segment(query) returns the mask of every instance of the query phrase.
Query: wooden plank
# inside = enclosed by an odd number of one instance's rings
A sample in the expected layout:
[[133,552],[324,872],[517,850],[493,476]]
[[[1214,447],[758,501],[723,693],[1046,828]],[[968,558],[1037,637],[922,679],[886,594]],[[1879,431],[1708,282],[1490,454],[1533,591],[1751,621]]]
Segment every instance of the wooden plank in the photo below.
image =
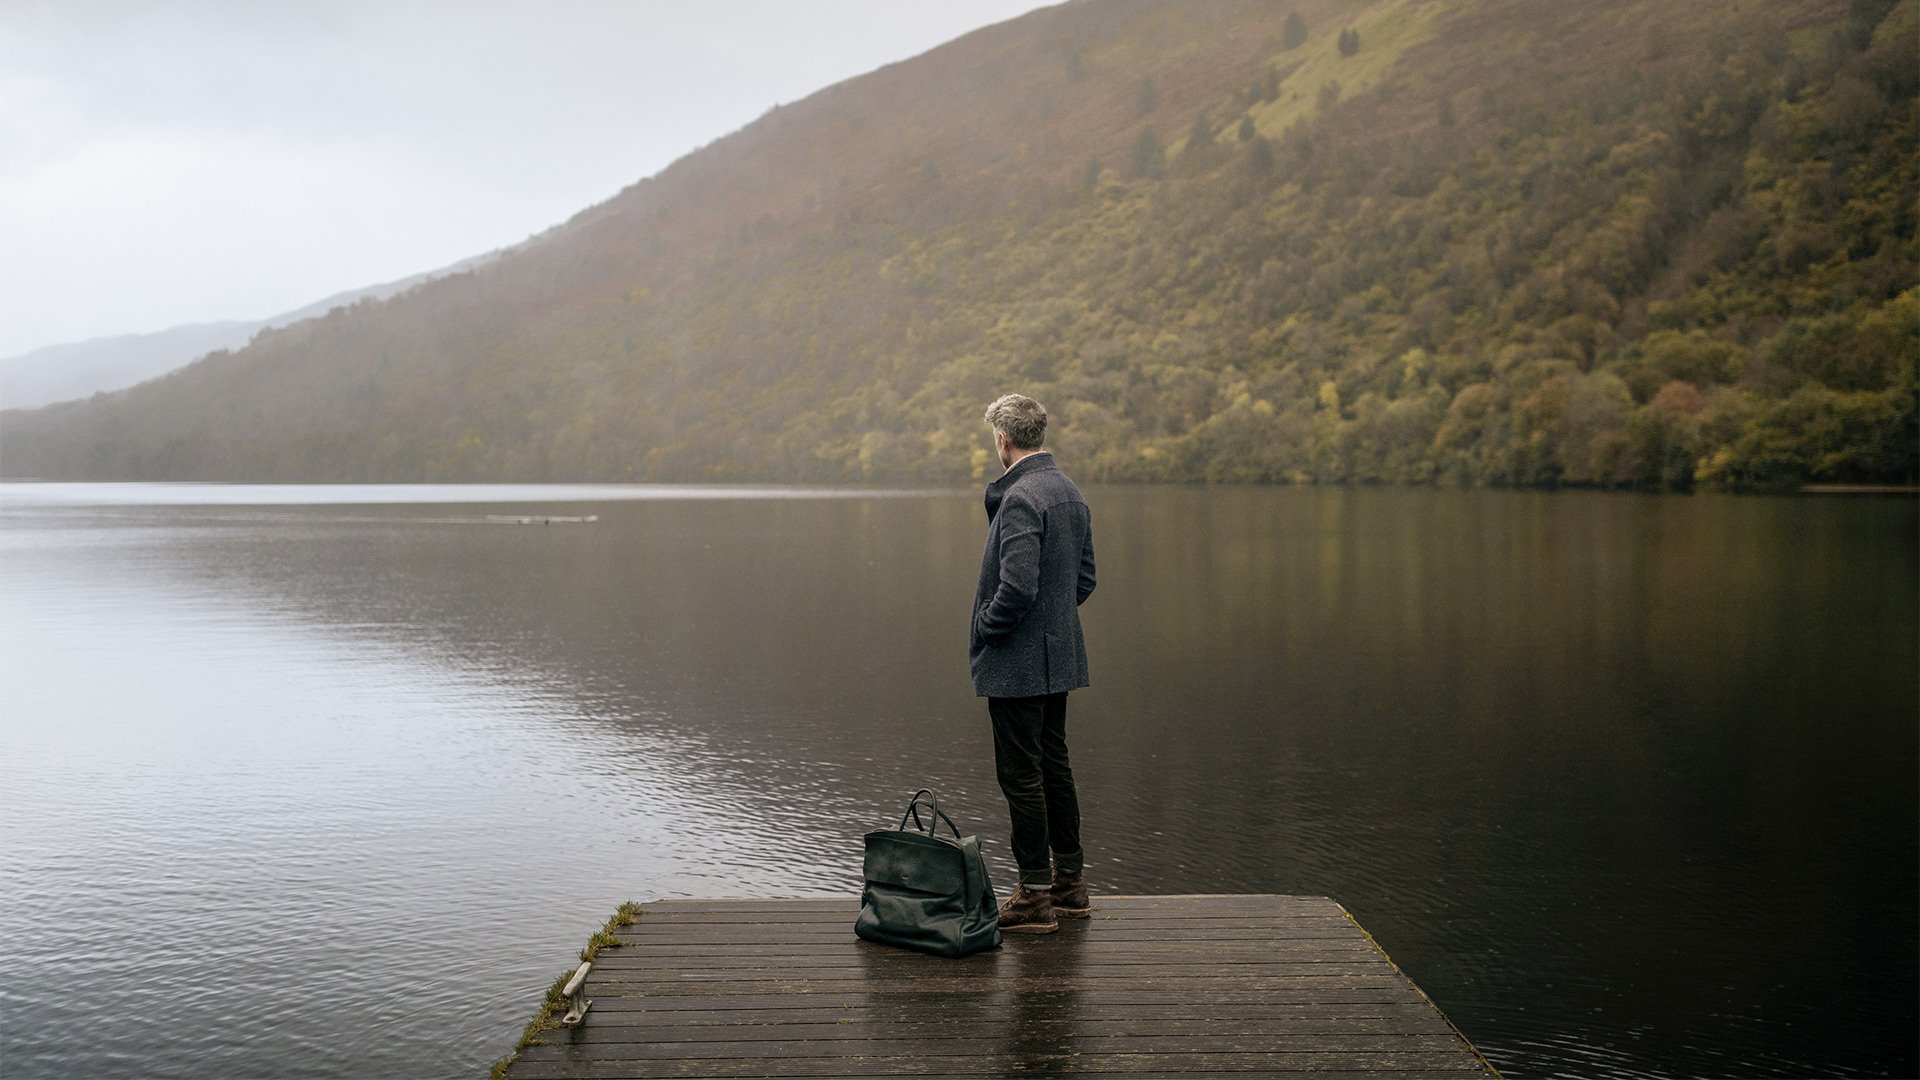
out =
[[[1095,894],[1095,901],[1160,910],[1176,907],[1199,907],[1225,909],[1236,907],[1339,906],[1331,897],[1316,895],[1247,893],[1243,894],[1198,893],[1194,894]],[[649,901],[643,906],[650,912],[761,910],[788,911],[830,908],[858,908],[858,896],[837,894],[831,895],[775,898],[754,897],[732,898],[665,898]]]
[[[1315,908],[1298,911],[1216,911],[1186,915],[1162,915],[1139,909],[1115,909],[1111,907],[1094,907],[1090,919],[1068,919],[1069,924],[1088,922],[1125,922],[1182,929],[1203,926],[1270,926],[1276,922],[1353,922],[1339,911]],[[626,934],[637,934],[655,926],[786,926],[795,930],[827,930],[836,926],[850,926],[861,912],[851,907],[845,911],[827,911],[806,917],[760,913],[722,917],[647,915],[621,930]]]
[[[1172,920],[1191,919],[1303,917],[1341,913],[1339,905],[1334,902],[1272,906],[1253,904],[1217,905],[1185,902],[1145,906],[1128,902],[1127,898],[1109,898],[1093,896],[1093,912],[1117,918],[1149,913],[1154,917]],[[855,917],[860,909],[857,900],[837,904],[790,908],[780,907],[705,909],[693,907],[663,910],[647,904],[643,917],[654,921],[692,924],[742,922],[761,920],[797,923],[822,922]]]
[[[1238,964],[1335,962],[1378,964],[1378,954],[1343,941],[1303,942],[1284,948],[1263,944],[1254,948],[1130,949],[1111,947],[1032,957],[990,956],[982,960],[968,958],[940,965],[947,972],[975,973],[1002,970],[1009,974],[1067,968],[1123,967],[1182,961],[1232,966]],[[925,959],[908,955],[896,957],[874,955],[864,950],[807,951],[791,950],[757,956],[748,951],[711,952],[698,949],[673,948],[652,952],[622,949],[604,949],[595,958],[596,967],[643,970],[704,969],[736,967],[821,969],[834,968],[881,972],[897,970],[918,974],[926,971]]]
[[[1095,947],[1125,942],[1163,947],[1188,944],[1314,940],[1335,940],[1351,943],[1366,942],[1350,923],[1317,920],[1295,922],[1188,928],[1173,928],[1118,924],[1066,923],[1057,933],[1045,935],[1054,949],[1063,949],[1069,941]],[[859,941],[850,922],[826,931],[797,931],[782,927],[699,927],[680,932],[659,929],[616,936],[620,946],[647,947],[713,944],[737,947],[780,946],[830,948]],[[1029,936],[1010,939],[1027,942]],[[751,934],[752,941],[741,940]]]
[[[727,984],[800,983],[825,987],[838,982],[852,982],[881,993],[892,988],[917,993],[957,988],[978,981],[979,973],[928,975],[892,965],[832,968],[780,967],[776,968],[730,967],[601,966],[596,959],[595,986],[633,986],[643,993],[648,986],[692,980]],[[1009,971],[1010,977],[1033,977],[1042,974],[1058,988],[1070,988],[1090,980],[1122,980],[1139,986],[1161,981],[1206,980],[1244,985],[1249,981],[1385,979],[1377,963],[1272,961],[1264,963],[1210,964],[1057,965],[1048,965],[1044,971]]]
[[[682,978],[669,982],[607,980],[591,982],[595,993],[604,985],[609,991],[639,998],[652,995],[656,990],[669,994],[694,992],[705,996],[850,993],[931,996],[963,991],[978,985],[977,977],[904,977],[880,981],[858,978],[777,978],[755,979],[717,976],[711,979]],[[1117,978],[1089,972],[1049,980],[1049,990],[1073,993],[1125,987],[1130,991],[1159,989],[1179,993],[1215,991],[1247,994],[1258,993],[1364,992],[1413,996],[1416,992],[1402,981],[1389,975],[1347,975],[1141,976],[1137,978]]]
[[[983,1068],[976,1060],[970,1068],[938,1068],[926,1062],[924,1070],[905,1070],[880,1063],[875,1067],[849,1068],[840,1072],[826,1072],[826,1076],[917,1076],[923,1080],[1001,1080],[1007,1076],[1071,1076],[1085,1072],[1111,1072],[1102,1068],[1084,1068],[1072,1062],[1032,1061],[1018,1065],[993,1065]],[[532,1080],[617,1080],[622,1077],[643,1080],[665,1076],[649,1063],[630,1063],[632,1070],[604,1067],[593,1068],[555,1061],[528,1064],[523,1074]],[[1212,1076],[1216,1074],[1255,1076],[1264,1080],[1331,1080],[1332,1076],[1354,1076],[1356,1072],[1339,1068],[1296,1068],[1218,1067],[1182,1069],[1175,1073],[1163,1068],[1139,1068],[1136,1073],[1151,1076]],[[1491,1073],[1479,1068],[1399,1068],[1364,1072],[1368,1076],[1392,1076],[1392,1080],[1487,1080]],[[730,1072],[708,1068],[687,1071],[681,1076],[719,1080],[725,1076],[808,1076],[808,1072],[788,1072],[762,1060],[752,1068]],[[515,1067],[514,1076],[522,1076],[522,1070]]]
[[1150,911],[1157,915],[1187,911],[1210,913],[1241,910],[1280,911],[1304,908],[1339,909],[1337,902],[1328,897],[1267,894],[1183,894],[1179,895],[1092,895],[1095,902],[1116,910],[1136,909]]
[[[743,1040],[766,1041],[907,1038],[929,1042],[978,1039],[986,1032],[1009,1023],[1006,1010],[976,1011],[937,1020],[916,1019],[927,1011],[923,1008],[881,1018],[864,1009],[857,1020],[816,1013],[797,1021],[790,1014],[769,1013],[769,1021],[743,1021],[737,1014],[699,1018],[709,1022],[662,1023],[662,1014],[620,1013],[628,1022],[597,1025],[594,1041],[664,1043]],[[1452,1028],[1428,1008],[1395,1016],[1320,1017],[1308,1020],[1297,1016],[1234,1019],[1230,1025],[1211,1015],[1179,1019],[1130,1017],[1123,1012],[1092,1013],[1077,1009],[1068,1017],[1020,1018],[1022,1032],[1042,1033],[1063,1039],[1091,1038],[1119,1031],[1138,1036],[1177,1036],[1214,1034],[1222,1030],[1245,1036],[1443,1035],[1452,1038]]]
[[[1323,915],[1296,915],[1282,919],[1261,919],[1255,915],[1241,919],[1206,919],[1128,920],[1118,915],[1096,915],[1090,919],[1063,919],[1059,926],[1086,934],[1093,928],[1107,932],[1124,932],[1128,934],[1159,934],[1165,938],[1205,938],[1213,935],[1251,932],[1322,930],[1352,934],[1355,922]],[[742,920],[738,922],[669,922],[663,919],[645,919],[620,929],[619,938],[675,938],[679,936],[736,937],[745,929],[768,934],[792,934],[801,938],[831,938],[852,933],[852,918],[809,922],[765,922],[761,920]]]
[[[1291,1025],[1303,1031],[1315,1031],[1327,1024],[1379,1022],[1391,1026],[1430,1020],[1445,1026],[1444,1019],[1425,1002],[1404,1001],[1397,1003],[1255,1003],[1225,1002],[1209,1004],[1137,1003],[1074,1004],[1068,1018],[1035,1021],[1045,1023],[1123,1023],[1129,1031],[1141,1024],[1220,1021],[1250,1027],[1270,1023]],[[885,998],[862,1007],[832,1006],[821,1008],[736,1008],[724,1010],[679,1010],[639,1009],[595,1014],[594,1031],[631,1026],[651,1029],[735,1026],[745,1030],[786,1025],[872,1023],[895,1024],[924,1023],[931,1025],[989,1023],[1005,1020],[1009,1004],[1004,1000],[941,1008],[938,1021],[930,1020],[924,1003]]]
[[[1329,924],[1312,927],[1216,928],[1196,931],[1156,933],[1141,927],[1067,928],[1048,936],[1048,954],[1063,954],[1097,950],[1115,951],[1212,949],[1218,951],[1267,947],[1313,947],[1314,943],[1331,943],[1372,949],[1371,945],[1351,928]],[[850,925],[830,934],[793,934],[774,928],[757,935],[754,941],[740,941],[740,933],[713,933],[706,929],[686,934],[656,933],[626,937],[615,948],[640,953],[669,949],[711,947],[723,951],[759,948],[789,952],[840,952],[859,941]],[[924,955],[874,943],[860,947],[866,951]],[[1013,955],[1004,949],[997,955]]]
[[[1156,941],[1259,940],[1310,937],[1338,937],[1345,940],[1364,940],[1350,920],[1316,916],[1290,919],[1164,923],[1140,921],[1090,920],[1061,920],[1059,933],[1043,935],[1057,941]],[[640,928],[628,928],[615,935],[626,944],[692,942],[772,943],[817,944],[855,940],[854,919],[841,922],[811,926],[787,924],[653,924]]]
[[691,924],[716,923],[732,923],[761,920],[797,923],[841,919],[858,913],[859,901],[848,901],[831,906],[793,906],[769,907],[751,911],[712,907],[672,908],[662,906],[665,902],[644,905],[642,909],[643,922],[679,922]]
[[1100,938],[1079,943],[1057,934],[1046,947],[1029,947],[1030,938],[1013,938],[1005,947],[959,958],[941,958],[903,948],[859,941],[850,933],[843,939],[808,942],[771,942],[758,945],[740,942],[657,940],[611,946],[601,951],[606,957],[672,964],[703,958],[719,959],[729,956],[800,960],[836,958],[872,964],[891,963],[926,965],[956,969],[971,966],[990,966],[1018,959],[1028,962],[1102,962],[1102,958],[1197,956],[1223,960],[1238,956],[1271,956],[1361,953],[1377,960],[1380,952],[1357,935],[1174,940]]
[[[925,1070],[905,1070],[880,1063],[876,1067],[846,1068],[840,1072],[826,1072],[826,1076],[917,1076],[923,1080],[1003,1080],[1009,1076],[1071,1076],[1085,1072],[1111,1072],[1102,1068],[1082,1068],[1074,1062],[1028,1061],[1024,1063],[984,1063],[973,1061],[972,1068],[940,1068],[924,1062]],[[1139,1068],[1136,1073],[1148,1076],[1254,1076],[1268,1080],[1330,1080],[1336,1076],[1357,1076],[1355,1071],[1323,1067],[1308,1068],[1218,1067],[1182,1069],[1175,1073],[1163,1068]],[[591,1078],[659,1078],[663,1073],[652,1063],[630,1063],[632,1070],[604,1067],[592,1068],[554,1061],[529,1064],[524,1073],[534,1080],[587,1080]],[[1370,1070],[1362,1076],[1392,1076],[1392,1080],[1487,1080],[1491,1073],[1479,1068],[1397,1068],[1393,1070]],[[715,1080],[729,1076],[808,1076],[808,1072],[786,1072],[775,1064],[760,1060],[753,1067],[729,1072],[715,1068],[696,1068],[683,1073],[685,1077]],[[514,1068],[515,1077],[523,1072]]]
[[[1182,984],[1174,987],[1121,984],[1078,989],[1020,989],[983,978],[962,989],[940,992],[953,1007],[969,1004],[1005,1004],[1016,999],[1037,1005],[1053,1000],[1063,1003],[1100,1004],[1238,1004],[1258,1001],[1276,1004],[1313,1004],[1331,1002],[1377,1002],[1408,1001],[1424,1004],[1424,999],[1403,983],[1382,978],[1374,982],[1391,987],[1385,991],[1347,985],[1348,980],[1340,980],[1333,986],[1296,987],[1285,991],[1274,990],[1250,1000],[1245,985],[1233,981],[1211,987]],[[760,1000],[762,1005],[730,1000],[730,1008],[863,1007],[892,998],[909,1002],[922,995],[912,992],[896,992],[889,996],[862,989],[855,991],[767,992],[734,996]],[[710,986],[678,984],[659,993],[608,995],[608,1006],[661,1009],[701,1006],[677,1006],[672,1002],[716,997]],[[597,993],[598,983],[589,978],[588,994]]]
[[[910,1057],[923,1054],[950,1057],[1000,1057],[1009,1042],[1053,1042],[1059,1037],[1049,1032],[1030,1032],[1018,1023],[999,1030],[987,1030],[975,1038],[800,1038],[788,1040],[682,1040],[667,1043],[638,1040],[620,1046],[620,1061],[698,1061],[736,1057],[776,1057],[788,1062],[815,1057]],[[1320,1053],[1353,1053],[1357,1041],[1352,1034],[1243,1034],[1239,1032],[1190,1032],[1176,1036],[1082,1036],[1057,1045],[1079,1058],[1091,1055],[1164,1055],[1176,1061],[1191,1053]],[[1403,1055],[1407,1053],[1451,1053],[1460,1047],[1450,1031],[1442,1036],[1370,1036],[1363,1044],[1368,1055]],[[528,1047],[522,1061],[585,1061],[593,1056],[584,1045],[555,1042]]]
[[1280,1071],[1398,1075],[1403,1072],[1462,1071],[1459,1051],[1390,1053],[1342,1051],[1326,1053],[1269,1052],[1152,1054],[1094,1054],[1052,1053],[1014,1049],[1001,1056],[972,1055],[840,1056],[834,1058],[626,1060],[587,1058],[516,1063],[512,1075],[537,1080],[541,1078],[836,1076],[900,1076],[961,1074],[995,1076],[1128,1073],[1158,1075],[1235,1071],[1269,1073]]
[[[1261,1000],[1282,1005],[1413,1005],[1426,1002],[1415,990],[1380,980],[1371,986],[1289,986],[1285,988],[1251,988],[1237,984],[1218,984],[1213,988],[1179,988],[1124,986],[1102,991],[1097,988],[1075,988],[1070,995],[1083,1001],[1094,994],[1137,1005],[1159,1001],[1244,1001],[1248,994],[1259,994]],[[767,992],[735,992],[700,982],[683,982],[671,988],[679,994],[642,995],[630,994],[593,996],[593,1009],[610,1012],[619,1009],[771,1009],[825,1005],[829,1001],[853,1009],[890,1001],[915,1001],[925,1010],[928,995],[921,992],[793,992],[784,989]],[[1019,1002],[1035,1009],[1043,1007],[1043,999],[1029,994]],[[600,992],[588,988],[589,997]],[[1013,1001],[1000,999],[1005,1006]]]
[[[1181,944],[1314,940],[1365,941],[1349,924],[1320,921],[1227,927],[1171,928],[1096,924],[1089,928],[1086,924],[1064,926],[1057,934],[1048,935],[1055,943],[1083,941],[1092,946],[1131,942],[1164,947]],[[622,946],[671,946],[710,944],[740,947],[771,946],[832,947],[857,941],[852,922],[823,931],[795,931],[782,927],[740,928],[700,927],[681,932],[659,929],[616,936]],[[754,941],[741,941],[743,933],[752,933]]]
[[[1341,1003],[1358,1004],[1425,1003],[1424,998],[1399,984],[1384,991],[1361,987],[1319,987],[1269,991],[1249,1000],[1245,986],[1229,984],[1223,987],[1149,987],[1121,985],[1053,993],[1043,990],[1019,990],[998,986],[945,992],[942,997],[952,1008],[971,1003],[1004,1006],[1015,998],[1038,1006],[1053,998],[1063,1003],[1149,1005],[1190,1003],[1200,1005],[1242,1004],[1253,1000],[1278,1005]],[[867,991],[731,994],[727,1008],[863,1008],[888,998]],[[669,993],[638,995],[608,995],[596,1008],[676,1009],[717,1007],[708,986],[678,985]],[[893,998],[909,1002],[917,995],[896,993]],[[597,994],[597,985],[589,978],[588,995]]]
[[[1006,969],[1008,974],[1042,971],[1075,965],[1084,968],[1122,968],[1164,964],[1171,960],[1199,962],[1226,967],[1275,963],[1377,963],[1377,954],[1336,942],[1316,948],[1206,951],[1088,951],[1068,957],[948,965],[949,970],[970,972]],[[719,954],[678,950],[666,955],[635,955],[625,950],[603,950],[595,959],[596,970],[669,971],[687,969],[773,969],[877,971],[892,968],[915,972],[919,971],[910,958],[886,960],[828,952],[796,952],[756,956],[742,952]]]
[[[1183,941],[1121,940],[1056,941],[1044,947],[1017,946],[949,960],[935,967],[956,970],[1014,964],[1102,964],[1131,958],[1153,960],[1191,958],[1228,963],[1236,959],[1281,959],[1326,956],[1360,956],[1377,963],[1380,953],[1357,935],[1337,937]],[[806,943],[771,943],[760,946],[726,942],[653,942],[602,949],[601,955],[610,962],[672,966],[717,961],[732,957],[791,964],[829,961],[872,967],[890,965],[924,971],[932,957],[907,949],[850,940]]]
[[[1117,916],[1150,912],[1157,919],[1202,919],[1321,915],[1344,916],[1343,908],[1328,898],[1274,897],[1112,897],[1093,895],[1095,911]],[[857,898],[819,901],[657,901],[644,905],[643,922],[735,923],[760,921],[811,922],[856,917],[860,908]]]
[[[1350,918],[1321,911],[1268,915],[1258,913],[1146,919],[1096,908],[1089,919],[1063,921],[1063,926],[1100,926],[1111,930],[1148,931],[1191,935],[1211,929],[1256,930],[1271,927],[1352,926]],[[692,919],[644,918],[615,932],[617,936],[664,935],[704,930],[717,935],[750,928],[804,935],[828,935],[851,931],[857,916],[857,910],[817,918],[797,919],[746,916],[724,919]]]
[[[1008,949],[960,958],[961,962],[998,956],[1060,956],[1134,952],[1246,952],[1269,949],[1308,950],[1325,947],[1356,947],[1378,954],[1365,939],[1350,929],[1343,933],[1330,929],[1301,935],[1276,929],[1263,937],[1252,931],[1225,936],[1226,931],[1188,937],[1163,935],[1065,931],[1052,935],[1044,949]],[[768,955],[883,955],[914,956],[924,963],[926,954],[876,943],[861,943],[851,931],[831,937],[783,941],[745,942],[703,935],[683,937],[660,936],[624,942],[612,949],[622,955],[648,955],[671,956],[679,949],[689,954],[722,955],[764,948]],[[1031,939],[1014,938],[1015,943]]]

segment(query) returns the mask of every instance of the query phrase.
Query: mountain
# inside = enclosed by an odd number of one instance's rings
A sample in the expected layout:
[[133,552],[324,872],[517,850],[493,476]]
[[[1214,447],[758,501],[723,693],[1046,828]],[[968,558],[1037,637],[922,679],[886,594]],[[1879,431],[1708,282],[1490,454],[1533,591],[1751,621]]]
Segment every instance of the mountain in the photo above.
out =
[[385,299],[419,283],[480,264],[494,256],[490,254],[466,260],[444,269],[410,276],[400,280],[343,292],[293,311],[262,320],[189,324],[151,333],[108,336],[75,343],[51,345],[0,360],[0,408],[27,409],[128,387],[178,368],[213,351],[240,348],[260,331],[285,326],[367,298]]
[[120,389],[175,369],[213,350],[237,348],[267,324],[259,321],[227,321],[177,326],[153,333],[118,335],[47,346],[0,360],[0,407],[23,409],[85,397],[97,392]]
[[961,482],[987,473],[984,402],[1010,388],[1034,394],[1054,411],[1051,441],[1082,480],[1412,483],[1767,489],[1812,482],[1914,482],[1920,321],[1918,0],[1756,0],[1726,5],[1627,0],[1212,0],[1207,4],[1082,0],[1031,13],[781,107],[484,266],[275,331],[127,392],[0,417],[0,469],[13,476],[238,480],[759,480],[805,482]]

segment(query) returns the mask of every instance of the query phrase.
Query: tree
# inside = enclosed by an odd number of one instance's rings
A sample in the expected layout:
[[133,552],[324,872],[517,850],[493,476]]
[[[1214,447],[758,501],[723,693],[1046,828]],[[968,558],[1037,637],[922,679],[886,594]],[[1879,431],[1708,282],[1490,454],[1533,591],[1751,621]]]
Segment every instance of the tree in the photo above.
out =
[[1213,140],[1213,132],[1207,116],[1203,112],[1195,118],[1188,140],[1187,148],[1191,151],[1211,144]]
[[1284,26],[1282,39],[1283,49],[1290,50],[1304,43],[1308,35],[1308,28],[1296,11],[1289,14]]
[[1443,128],[1450,128],[1455,125],[1456,120],[1450,96],[1443,96],[1439,99],[1437,112],[1438,124]]
[[1161,140],[1151,129],[1143,129],[1134,147],[1133,160],[1133,172],[1136,177],[1157,178],[1163,174],[1165,165],[1164,149]]
[[1268,173],[1274,168],[1275,160],[1271,143],[1267,138],[1255,135],[1250,141],[1249,150],[1249,163],[1252,169],[1259,173]]
[[1242,141],[1251,140],[1257,133],[1257,129],[1251,116],[1243,116],[1238,128],[1238,138]]
[[1342,30],[1338,36],[1338,51],[1342,57],[1351,57],[1359,51],[1360,41],[1357,29],[1347,28]]
[[1324,112],[1330,109],[1338,102],[1341,91],[1340,83],[1336,80],[1330,80],[1321,86],[1317,94],[1316,104],[1319,111]]
[[1091,190],[1097,186],[1101,170],[1101,162],[1096,158],[1092,158],[1087,164],[1084,175],[1084,186]]
[[1144,78],[1137,91],[1136,98],[1136,116],[1143,116],[1153,111],[1157,106],[1159,98],[1157,88],[1151,76]]

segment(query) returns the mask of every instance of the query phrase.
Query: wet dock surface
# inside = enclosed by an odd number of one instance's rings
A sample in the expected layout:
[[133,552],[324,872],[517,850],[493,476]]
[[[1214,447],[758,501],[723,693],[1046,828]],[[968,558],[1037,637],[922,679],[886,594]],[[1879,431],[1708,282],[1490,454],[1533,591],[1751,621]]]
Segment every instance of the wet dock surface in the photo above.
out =
[[1271,1076],[1334,1072],[1460,1078],[1494,1075],[1479,1054],[1339,905],[1328,898],[1264,895],[1096,897],[1092,919],[1067,921],[1051,936],[1008,935],[1002,948],[953,961],[857,940],[852,931],[856,900],[663,900],[644,905],[637,921],[616,931],[622,946],[600,951],[585,986],[593,1005],[579,1028],[548,1030],[506,1070],[512,1080],[591,1077],[923,1076],[979,1077],[1119,1073],[1170,1076],[1230,1072]]

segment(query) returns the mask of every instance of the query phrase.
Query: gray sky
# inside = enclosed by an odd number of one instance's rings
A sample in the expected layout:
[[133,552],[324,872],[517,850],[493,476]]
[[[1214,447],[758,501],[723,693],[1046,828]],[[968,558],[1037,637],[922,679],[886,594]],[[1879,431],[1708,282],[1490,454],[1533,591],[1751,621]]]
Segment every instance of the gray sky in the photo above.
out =
[[267,317],[343,290],[398,278],[525,239],[782,103],[1043,5],[1044,0],[266,0],[255,2],[0,0],[0,358],[55,343],[203,321]]

